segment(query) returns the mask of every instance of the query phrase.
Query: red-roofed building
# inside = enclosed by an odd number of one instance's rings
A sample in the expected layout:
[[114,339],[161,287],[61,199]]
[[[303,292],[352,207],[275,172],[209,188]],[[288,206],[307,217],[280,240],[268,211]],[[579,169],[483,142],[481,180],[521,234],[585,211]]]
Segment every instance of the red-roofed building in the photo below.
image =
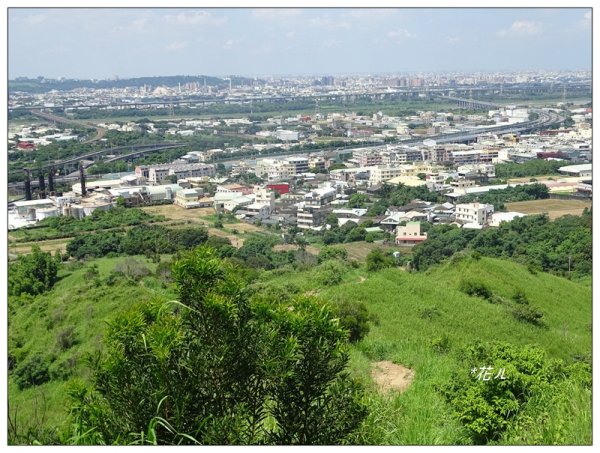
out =
[[283,195],[289,193],[289,184],[285,183],[281,183],[283,184],[271,184],[267,185],[267,188],[279,193],[279,195]]
[[34,150],[35,148],[35,144],[30,142],[19,142],[17,145],[18,148],[24,150]]

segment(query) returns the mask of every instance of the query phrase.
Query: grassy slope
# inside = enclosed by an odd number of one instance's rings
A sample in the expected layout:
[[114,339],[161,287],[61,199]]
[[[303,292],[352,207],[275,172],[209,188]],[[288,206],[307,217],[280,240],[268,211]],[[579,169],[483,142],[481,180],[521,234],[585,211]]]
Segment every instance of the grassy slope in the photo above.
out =
[[[92,353],[100,348],[104,330],[107,322],[136,302],[154,297],[172,297],[161,288],[154,279],[146,279],[136,286],[121,282],[111,286],[103,285],[97,288],[84,276],[91,264],[77,270],[64,270],[59,273],[60,280],[50,292],[36,298],[33,303],[16,308],[15,313],[9,313],[9,342],[17,339],[20,347],[11,350],[18,361],[32,354],[38,353],[53,360],[50,369],[51,377],[67,372],[72,372],[72,377],[86,377],[86,368],[83,364],[83,359],[87,353]],[[11,415],[17,410],[17,419],[21,432],[28,426],[46,425],[53,426],[65,420],[68,404],[66,398],[66,380],[54,379],[45,384],[20,391],[13,378],[9,377],[9,400]],[[119,261],[127,258],[101,258],[92,262],[98,266],[100,279],[105,278]],[[75,327],[75,345],[63,351],[58,345],[57,336],[70,326]],[[152,271],[156,266],[141,257],[134,257],[139,261],[143,261]]]
[[[393,268],[372,274],[361,269],[350,271],[340,285],[319,291],[319,295],[325,299],[345,299],[365,302],[371,312],[379,317],[379,325],[373,326],[369,335],[353,348],[351,359],[352,371],[370,383],[370,361],[389,360],[415,369],[415,381],[404,394],[388,397],[372,394],[371,401],[373,408],[368,424],[368,434],[356,439],[361,443],[396,444],[453,444],[462,442],[460,429],[450,417],[445,403],[435,390],[437,386],[446,383],[457,366],[456,351],[478,340],[489,341],[500,340],[518,345],[538,344],[552,357],[568,359],[574,355],[591,352],[591,287],[544,273],[533,275],[522,265],[503,260],[483,258],[478,261],[466,258],[461,261],[450,263],[421,274],[407,273]],[[524,291],[532,306],[540,308],[544,312],[547,329],[516,321],[506,307],[463,294],[458,289],[459,280],[466,277],[485,281],[498,296],[510,298],[516,289]],[[307,275],[297,274],[276,278],[275,282],[295,283],[305,291],[314,290],[316,285]],[[447,355],[433,352],[429,342],[445,335],[449,338],[450,351]],[[422,310],[436,308],[440,316],[429,319],[419,316]],[[574,414],[589,409],[585,402],[573,409]],[[591,440],[591,424],[587,434]]]
[[[447,405],[435,390],[437,386],[446,383],[457,368],[456,351],[477,340],[501,340],[520,345],[536,344],[544,348],[551,357],[566,358],[591,351],[591,289],[588,282],[578,283],[542,273],[532,275],[525,267],[508,261],[486,258],[476,261],[467,258],[421,273],[408,273],[394,268],[371,274],[362,268],[348,270],[340,284],[332,287],[320,287],[311,271],[264,276],[274,284],[295,284],[305,291],[314,291],[325,300],[346,299],[364,302],[379,321],[364,340],[351,349],[351,370],[374,390],[368,395],[371,411],[365,430],[353,441],[359,444],[457,444],[463,441],[460,427],[450,415]],[[152,279],[146,279],[145,284],[95,287],[84,279],[85,268],[63,273],[64,277],[50,293],[40,297],[30,306],[19,308],[9,321],[9,334],[21,338],[21,355],[28,351],[55,356],[51,370],[67,366],[74,356],[80,359],[74,367],[75,375],[85,377],[80,358],[99,347],[106,320],[110,319],[136,301],[156,297],[173,298]],[[65,419],[65,381],[58,380],[20,392],[9,378],[9,399],[12,409],[18,405],[20,424],[36,423],[35,400],[41,405],[43,394],[46,401],[48,426]],[[459,280],[466,277],[485,281],[498,296],[510,298],[516,289],[524,291],[531,305],[544,311],[547,329],[516,322],[506,307],[462,294],[458,289]],[[392,360],[415,370],[415,380],[409,389],[401,395],[382,396],[375,392],[370,376],[370,363],[379,360]],[[57,347],[56,335],[69,325],[74,325],[79,343],[61,353]],[[450,352],[446,354],[435,353],[429,342],[445,335],[449,338]],[[571,404],[571,412],[575,414],[588,411],[586,395],[577,394]],[[121,258],[94,260],[104,278]],[[574,427],[585,442],[591,434],[591,425],[588,435],[586,414]],[[423,309],[436,309],[439,315],[429,319],[421,317]]]

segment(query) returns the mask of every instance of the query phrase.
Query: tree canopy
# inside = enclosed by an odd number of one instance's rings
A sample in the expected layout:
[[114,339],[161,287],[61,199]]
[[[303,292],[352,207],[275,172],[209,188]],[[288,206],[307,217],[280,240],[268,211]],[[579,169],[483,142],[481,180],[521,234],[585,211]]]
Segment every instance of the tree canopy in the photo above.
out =
[[75,386],[71,389],[74,442],[82,444],[124,444],[141,443],[164,444],[341,444],[360,424],[366,415],[361,386],[347,375],[347,334],[326,305],[310,297],[300,296],[278,302],[265,295],[248,294],[234,266],[220,259],[212,249],[201,246],[175,263],[173,273],[179,289],[179,301],[141,303],[127,314],[111,323],[106,339],[106,352],[96,362],[93,387]]

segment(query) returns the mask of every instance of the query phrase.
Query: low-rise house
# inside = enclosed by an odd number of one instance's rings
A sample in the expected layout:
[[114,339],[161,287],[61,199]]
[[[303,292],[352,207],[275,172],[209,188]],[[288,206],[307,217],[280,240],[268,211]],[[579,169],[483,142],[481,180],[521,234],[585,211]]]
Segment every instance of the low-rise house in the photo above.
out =
[[205,197],[202,189],[183,189],[176,194],[174,202],[173,203],[186,209],[194,208],[207,207],[213,206],[214,201],[214,197]]
[[485,204],[476,202],[476,203],[457,204],[455,208],[455,218],[457,222],[459,222],[465,226],[469,224],[473,224],[479,226],[484,226],[489,222],[494,211],[494,206],[490,204]]
[[409,246],[413,246],[422,242],[427,239],[427,233],[421,233],[421,226],[420,222],[416,221],[414,222],[408,222],[403,226],[398,226],[396,229],[396,244],[399,245]]

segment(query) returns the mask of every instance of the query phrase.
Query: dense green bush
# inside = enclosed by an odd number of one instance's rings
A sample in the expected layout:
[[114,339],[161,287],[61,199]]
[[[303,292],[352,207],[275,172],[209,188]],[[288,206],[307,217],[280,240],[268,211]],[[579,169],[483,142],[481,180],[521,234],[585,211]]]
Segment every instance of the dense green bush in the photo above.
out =
[[344,263],[338,260],[327,260],[313,270],[314,279],[319,285],[326,286],[334,286],[341,283],[344,275],[348,270],[348,266]]
[[55,258],[49,253],[40,251],[42,250],[37,246],[33,246],[31,254],[19,256],[17,260],[9,265],[8,278],[8,292],[10,296],[18,296],[24,293],[32,295],[40,294],[52,288],[58,279],[57,275],[59,265]]
[[343,300],[334,305],[334,309],[340,321],[340,325],[349,332],[349,341],[355,343],[359,341],[369,333],[370,329],[370,323],[374,318],[370,315],[366,305],[362,302],[356,302],[347,300]]
[[544,325],[543,316],[543,312],[540,310],[535,308],[528,305],[518,305],[512,309],[512,313],[515,318],[519,321],[535,325],[540,326]]
[[498,440],[503,434],[527,408],[528,401],[548,393],[559,392],[565,379],[581,375],[578,367],[568,366],[562,361],[548,359],[542,349],[532,346],[518,347],[505,343],[478,343],[462,352],[464,370],[454,373],[451,383],[442,386],[441,391],[451,406],[456,417],[465,427],[474,443],[483,444]]
[[105,353],[95,361],[93,387],[89,389],[80,385],[71,388],[73,432],[72,442],[102,444],[152,443],[157,444],[340,444],[358,427],[366,415],[361,386],[346,372],[348,360],[346,333],[325,304],[311,298],[298,295],[279,301],[258,292],[251,297],[234,267],[221,259],[210,249],[203,247],[181,257],[172,270],[180,293],[177,302],[164,303],[158,300],[140,304],[110,324],[106,339]]
[[381,248],[376,248],[369,252],[366,258],[366,266],[368,271],[377,271],[385,268],[394,266],[395,263],[394,260],[390,254],[385,252]]
[[40,385],[50,380],[49,369],[49,364],[42,355],[37,354],[32,356],[22,363],[17,366],[14,372],[15,381],[19,388],[20,389],[24,389],[33,386]]
[[459,290],[464,293],[468,295],[476,297],[480,297],[487,300],[491,300],[493,295],[491,290],[488,285],[480,281],[470,280],[461,280],[459,283]]
[[346,249],[339,247],[327,246],[322,248],[319,252],[318,257],[318,262],[321,263],[328,260],[335,259],[339,259],[344,261],[348,258],[348,253]]
[[159,225],[143,225],[134,226],[125,233],[108,232],[91,234],[81,234],[77,236],[67,244],[67,253],[77,259],[83,259],[87,257],[99,257],[124,254],[129,255],[138,255],[143,254],[152,257],[162,254],[169,254],[174,253],[178,250],[190,250],[206,242],[208,238],[207,231],[203,228],[191,227],[193,228],[169,229]]

